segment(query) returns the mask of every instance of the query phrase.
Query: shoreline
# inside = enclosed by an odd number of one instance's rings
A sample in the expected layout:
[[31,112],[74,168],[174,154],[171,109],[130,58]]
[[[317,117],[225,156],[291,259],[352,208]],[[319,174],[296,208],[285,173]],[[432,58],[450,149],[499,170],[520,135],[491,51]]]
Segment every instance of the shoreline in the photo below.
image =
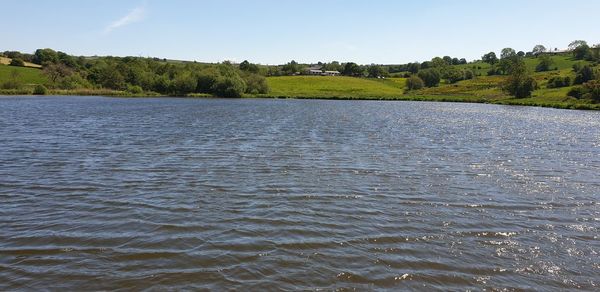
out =
[[[381,101],[409,101],[432,102],[467,103],[492,104],[501,105],[538,107],[562,109],[577,110],[587,110],[600,111],[600,103],[580,103],[532,102],[522,101],[514,99],[489,100],[479,97],[470,96],[436,95],[411,95],[392,97],[375,97],[329,96],[314,97],[306,96],[281,96],[256,94],[258,95],[246,95],[240,99],[252,98],[261,99],[304,99],[327,100],[358,100]],[[25,96],[29,97],[58,96],[99,96],[121,98],[221,98],[208,94],[191,94],[182,96],[178,95],[165,95],[150,93],[133,94],[128,92],[104,90],[51,90],[45,95],[35,95],[30,92],[26,92],[22,90],[7,93],[5,89],[0,92],[0,97],[12,97]]]

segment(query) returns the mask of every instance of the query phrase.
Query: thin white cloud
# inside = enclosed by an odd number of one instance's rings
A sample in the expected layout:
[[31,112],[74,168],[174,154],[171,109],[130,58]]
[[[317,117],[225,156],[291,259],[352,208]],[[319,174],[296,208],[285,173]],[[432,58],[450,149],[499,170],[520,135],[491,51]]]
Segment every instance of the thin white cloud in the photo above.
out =
[[141,5],[131,10],[128,14],[121,18],[113,22],[105,28],[104,33],[107,34],[114,30],[139,21],[144,20],[146,13],[145,5]]

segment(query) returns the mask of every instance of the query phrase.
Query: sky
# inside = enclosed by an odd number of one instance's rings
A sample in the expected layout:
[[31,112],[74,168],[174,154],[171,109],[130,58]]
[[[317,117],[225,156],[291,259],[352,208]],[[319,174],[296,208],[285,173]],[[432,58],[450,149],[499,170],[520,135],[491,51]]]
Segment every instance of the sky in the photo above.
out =
[[479,59],[484,53],[508,47],[529,52],[537,43],[553,48],[566,48],[571,41],[581,39],[593,44],[600,43],[600,1],[528,0],[489,1],[485,0],[411,0],[203,0],[30,0],[0,0],[0,28],[0,51],[13,50],[32,53],[39,48],[50,48],[74,55],[100,55],[153,57],[204,62],[218,62],[226,60],[240,62],[244,60],[264,64],[282,64],[294,60],[304,63],[339,61],[363,64],[396,64],[429,60],[433,57],[447,55],[470,60]]

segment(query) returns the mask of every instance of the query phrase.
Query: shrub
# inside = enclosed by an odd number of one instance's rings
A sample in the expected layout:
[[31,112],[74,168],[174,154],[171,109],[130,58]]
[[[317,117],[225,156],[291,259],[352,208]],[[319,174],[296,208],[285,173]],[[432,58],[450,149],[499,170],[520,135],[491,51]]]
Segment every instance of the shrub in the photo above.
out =
[[548,81],[547,88],[555,88],[566,87],[571,85],[571,78],[568,76],[563,77],[559,76],[553,76],[555,77],[551,77]]
[[47,89],[45,86],[39,84],[37,85],[36,85],[33,91],[33,94],[36,95],[46,95],[48,90]]
[[530,97],[532,92],[537,88],[537,84],[534,78],[529,73],[525,64],[523,60],[516,60],[509,68],[509,72],[510,74],[506,81],[504,85],[504,89],[511,95],[517,98],[525,98]]
[[581,69],[577,71],[576,76],[574,82],[574,84],[582,84],[586,82],[594,79],[596,75],[594,71],[590,66],[586,65],[582,67],[581,68]]
[[233,75],[231,76],[223,76],[219,77],[213,85],[211,90],[216,96],[223,97],[236,98],[240,98],[246,89],[246,85],[244,81],[239,75]]
[[569,96],[580,99],[586,92],[586,89],[581,86],[573,86],[575,87],[571,88],[567,94]]
[[139,94],[143,93],[143,88],[137,85],[128,85],[127,87],[127,91],[133,94]]
[[246,93],[255,94],[264,94],[269,93],[270,89],[265,77],[257,74],[244,74],[243,78],[246,84]]
[[539,63],[536,67],[536,72],[541,72],[550,71],[550,67],[552,66],[553,62],[553,60],[547,55],[542,55],[539,57],[540,61]]
[[465,79],[464,76],[464,71],[461,70],[453,67],[448,69],[447,69],[444,74],[444,78],[446,79],[448,83],[452,84]]
[[464,79],[467,80],[473,79],[475,76],[474,72],[471,70],[465,70],[464,73]]
[[597,80],[592,80],[584,84],[583,86],[587,93],[587,94],[591,95],[588,97],[592,99],[595,101],[600,101],[600,79],[595,79]]
[[12,59],[9,65],[11,66],[15,66],[22,67],[24,66],[24,61],[22,59],[18,58],[13,58],[15,59]]
[[415,76],[413,75],[408,78],[406,82],[406,88],[409,90],[417,90],[423,88],[424,86],[425,85],[423,80],[417,76]]
[[419,71],[418,76],[424,82],[425,86],[430,87],[434,87],[439,85],[440,81],[440,72],[436,69],[425,69],[427,70],[423,70]]
[[3,82],[0,87],[3,89],[20,89],[22,86],[21,82],[14,80],[10,80]]
[[213,67],[209,67],[201,71],[197,76],[197,83],[196,92],[205,93],[211,93],[212,88],[221,74],[217,68]]

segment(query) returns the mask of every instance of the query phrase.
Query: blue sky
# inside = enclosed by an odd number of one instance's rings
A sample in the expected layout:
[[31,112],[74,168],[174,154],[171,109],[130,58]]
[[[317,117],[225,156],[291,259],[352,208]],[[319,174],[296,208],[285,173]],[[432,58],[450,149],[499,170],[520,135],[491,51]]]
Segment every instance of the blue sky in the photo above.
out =
[[435,56],[449,55],[470,60],[479,58],[483,53],[509,47],[524,51],[531,50],[536,43],[564,49],[571,40],[583,39],[593,44],[600,43],[600,1],[510,0],[499,1],[451,0],[412,1],[374,0],[189,0],[134,0],[130,1],[68,0],[42,1],[0,0],[2,33],[0,39],[0,50],[16,50],[28,52],[47,47],[77,55],[145,56],[213,62],[226,60],[239,61],[247,60],[264,64],[281,64],[293,59],[301,62],[354,61],[362,64],[379,63],[394,64],[428,60]]

